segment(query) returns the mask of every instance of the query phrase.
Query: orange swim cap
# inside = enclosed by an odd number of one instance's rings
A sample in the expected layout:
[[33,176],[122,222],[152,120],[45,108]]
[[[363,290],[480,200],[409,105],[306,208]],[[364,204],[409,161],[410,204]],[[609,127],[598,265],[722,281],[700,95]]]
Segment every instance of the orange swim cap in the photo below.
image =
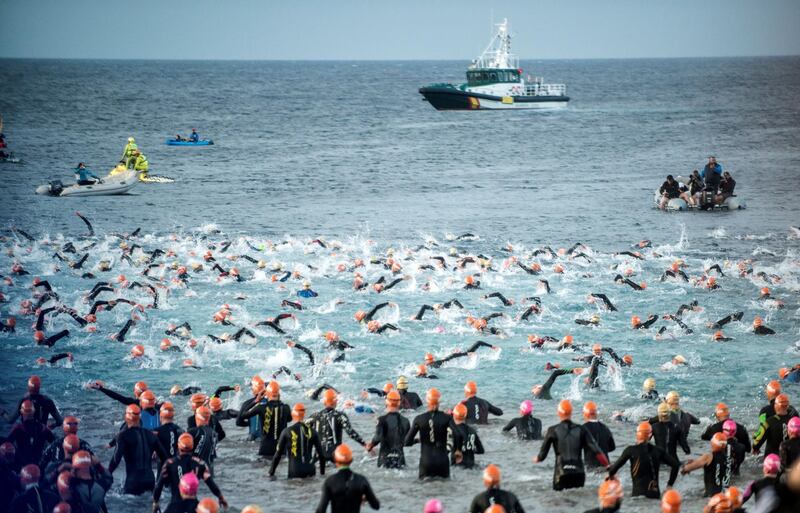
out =
[[178,438],[177,446],[179,451],[188,453],[193,451],[194,445],[194,440],[191,434],[187,433],[182,433]]
[[338,397],[337,392],[331,389],[326,389],[323,393],[322,397],[322,401],[323,405],[327,408],[333,408],[337,405]]
[[426,394],[426,402],[431,406],[439,404],[441,396],[440,392],[435,388],[431,388]]
[[583,415],[586,420],[595,420],[597,417],[598,411],[596,403],[592,401],[589,401],[584,404],[583,409]]
[[652,427],[649,422],[645,421],[640,423],[637,427],[636,432],[636,439],[637,443],[640,443],[648,441],[652,435]]
[[466,418],[467,414],[467,410],[466,406],[462,403],[458,403],[453,409],[453,416],[455,420],[462,421]]
[[672,489],[665,491],[663,495],[662,494],[661,507],[662,513],[680,513],[681,509],[682,499],[680,494],[676,489]]
[[719,432],[714,434],[711,440],[711,446],[712,452],[718,452],[725,449],[727,446],[727,436],[723,432]]
[[150,390],[146,390],[140,395],[139,400],[140,407],[143,409],[148,409],[154,407],[156,403],[156,398],[154,393]]
[[476,395],[477,393],[477,385],[474,381],[470,381],[465,384],[464,389],[464,393],[466,397],[471,397]]
[[131,349],[131,353],[130,353],[133,358],[137,358],[143,356],[145,353],[145,349],[143,345],[139,344],[137,344]]
[[203,426],[209,423],[212,416],[212,412],[208,407],[204,406],[200,406],[195,412],[195,421],[198,426]]
[[293,407],[291,412],[292,420],[296,422],[302,421],[305,415],[306,411],[305,407],[303,403],[296,403]]
[[563,420],[569,419],[571,417],[573,410],[571,402],[565,399],[560,401],[557,407],[557,414],[560,419]]
[[634,316],[631,317],[631,325],[634,329],[642,324],[641,320],[639,316],[634,315]]
[[222,409],[223,405],[223,404],[222,400],[218,397],[212,397],[209,402],[209,406],[212,412],[218,412]]
[[483,474],[483,483],[486,488],[499,487],[501,480],[501,473],[499,468],[494,464],[490,464],[484,469]]
[[280,393],[280,386],[278,382],[272,379],[266,387],[266,395],[269,400],[278,400]]
[[619,480],[613,478],[603,481],[598,489],[598,498],[602,509],[611,508],[621,500],[624,494],[622,486]]
[[334,460],[336,464],[343,465],[348,465],[352,462],[353,458],[352,452],[348,445],[343,443],[336,447],[334,454]]
[[769,400],[774,399],[777,395],[781,393],[782,388],[780,383],[776,380],[772,380],[767,384],[766,389],[766,395]]

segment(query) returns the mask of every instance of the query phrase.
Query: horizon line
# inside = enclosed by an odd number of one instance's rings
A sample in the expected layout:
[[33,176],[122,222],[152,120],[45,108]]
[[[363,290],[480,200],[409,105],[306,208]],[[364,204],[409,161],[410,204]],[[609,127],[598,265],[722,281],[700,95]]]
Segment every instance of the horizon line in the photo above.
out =
[[[140,57],[34,57],[0,56],[0,60],[67,61],[143,61],[166,62],[451,62],[458,61],[471,62],[473,59],[445,58],[374,59],[364,58],[300,58],[296,59],[288,58],[162,58]],[[635,60],[724,59],[775,58],[781,58],[800,57],[800,54],[754,54],[750,55],[720,55],[698,56],[658,56],[628,57],[561,57],[537,58],[519,57],[519,61],[570,61]]]

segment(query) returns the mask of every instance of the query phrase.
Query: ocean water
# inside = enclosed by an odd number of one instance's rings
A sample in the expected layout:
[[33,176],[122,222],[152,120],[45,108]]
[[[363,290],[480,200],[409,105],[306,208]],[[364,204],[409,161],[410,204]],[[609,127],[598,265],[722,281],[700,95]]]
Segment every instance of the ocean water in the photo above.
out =
[[[0,225],[4,236],[0,275],[16,261],[53,284],[65,303],[85,313],[84,294],[95,283],[53,260],[54,244],[71,240],[90,251],[87,270],[110,258],[115,268],[97,279],[137,275],[142,269],[121,261],[117,233],[142,228],[140,246],[175,250],[163,263],[197,261],[210,243],[233,241],[226,255],[246,255],[302,273],[320,293],[282,336],[259,330],[257,344],[205,344],[183,356],[157,352],[167,324],[190,321],[195,337],[227,331],[210,320],[222,303],[232,304],[234,323],[241,327],[281,312],[280,300],[292,296],[302,280],[291,280],[282,288],[248,261],[235,261],[247,281],[237,285],[208,272],[193,276],[187,289],[170,284],[173,272],[165,267],[152,274],[165,279],[158,310],[150,310],[123,344],[107,340],[131,314],[120,308],[101,314],[96,334],[80,332],[66,316],[47,322],[48,333],[68,326],[74,333],[50,351],[33,346],[29,319],[19,314],[19,302],[32,296],[26,276],[1,287],[0,317],[19,316],[17,334],[0,334],[5,374],[2,407],[13,407],[30,373],[41,373],[45,389],[65,411],[82,417],[81,433],[108,459],[104,446],[116,430],[123,408],[83,385],[96,378],[125,393],[141,378],[163,398],[174,383],[212,389],[221,384],[246,383],[255,372],[267,376],[284,364],[304,377],[300,383],[281,376],[285,402],[311,402],[303,393],[324,381],[336,385],[346,399],[360,400],[359,391],[411,373],[427,351],[443,356],[482,338],[500,347],[435,371],[447,406],[457,403],[465,380],[477,380],[480,394],[505,410],[504,416],[479,430],[488,452],[478,462],[501,464],[505,483],[530,511],[580,511],[593,507],[601,474],[589,474],[586,488],[563,495],[550,490],[553,457],[536,467],[530,462],[540,443],[522,444],[500,432],[534,384],[546,380],[545,361],[569,365],[576,354],[527,351],[526,335],[574,336],[580,344],[602,343],[635,357],[633,368],[604,371],[601,390],[586,391],[579,378],[561,378],[553,391],[576,402],[595,399],[621,447],[632,441],[635,424],[613,422],[610,414],[619,409],[635,420],[655,412],[637,398],[643,378],[656,377],[659,391],[680,390],[686,408],[704,421],[690,435],[694,458],[708,448],[698,437],[720,399],[731,405],[734,417],[752,430],[763,399],[763,384],[781,367],[798,362],[799,243],[789,226],[800,224],[800,58],[522,62],[526,72],[567,84],[572,101],[566,109],[529,112],[437,112],[415,90],[426,83],[462,80],[465,62],[243,62],[1,61],[0,106],[9,145],[24,165],[0,164]],[[317,503],[321,480],[267,482],[265,466],[239,429],[225,423],[230,437],[219,445],[218,481],[234,509],[256,501],[268,511],[310,511]],[[385,511],[420,511],[426,498],[439,497],[451,512],[465,509],[480,486],[480,471],[456,471],[451,481],[417,482],[417,448],[411,448],[407,471],[376,470],[374,460],[357,449],[355,469],[368,474]],[[61,199],[33,195],[35,187],[52,179],[72,180],[71,170],[80,160],[100,175],[113,166],[131,134],[148,157],[152,173],[176,178],[174,185],[141,185],[127,196]],[[701,165],[713,153],[737,181],[737,191],[749,207],[744,211],[670,214],[652,209],[652,192],[668,174],[685,174]],[[338,272],[337,264],[386,254],[392,248],[409,279],[385,294],[352,292],[352,271]],[[670,329],[664,340],[628,329],[630,316],[670,312],[696,298],[704,310],[686,316],[692,336]],[[459,254],[489,254],[497,271],[481,275],[483,291],[463,291],[463,278],[477,269],[427,271],[418,267],[454,249]],[[420,305],[458,297],[471,314],[507,313],[494,323],[506,337],[477,334],[464,323],[465,311],[409,321]],[[331,328],[356,347],[344,363],[313,366],[282,343],[288,336],[325,355],[321,335]],[[529,264],[536,247],[568,248],[577,241],[589,245],[591,261],[539,258],[545,270],[539,278],[502,264],[512,254]],[[658,279],[664,269],[680,256],[694,278],[715,262],[726,269],[718,292]],[[379,317],[400,327],[398,334],[370,335],[351,319],[354,312],[386,300],[397,303]],[[761,280],[739,278],[734,265],[749,258],[757,271],[781,276],[768,286],[787,305],[778,311],[756,300]],[[596,312],[584,297],[591,292],[606,292],[621,311],[603,314],[599,328],[578,327],[572,320]],[[528,322],[519,320],[521,298],[537,294],[537,279],[549,279],[553,293],[543,297],[544,313]],[[217,144],[208,148],[173,148],[163,140],[194,127]],[[726,328],[732,343],[712,343],[705,324],[741,309],[745,319]],[[120,496],[121,469],[108,500],[112,511],[143,511],[149,500]],[[689,475],[676,483],[692,511],[702,507],[701,475]],[[629,267],[649,287],[643,293],[613,284],[613,275]],[[42,369],[33,360],[63,350],[75,353],[73,364]],[[615,254],[649,238],[655,250],[643,262]],[[747,328],[757,314],[779,333],[766,339],[754,337]],[[535,413],[547,425],[555,421],[555,401],[536,401]],[[362,436],[371,434],[374,418],[349,412]],[[518,302],[508,309],[480,295],[498,290]],[[626,498],[626,511],[653,512],[655,502]],[[672,371],[661,366],[678,352],[689,359],[689,367]],[[361,270],[369,283],[390,273],[377,264]],[[76,209],[93,221],[97,237],[86,239]],[[127,358],[132,342],[146,345],[145,361]],[[758,461],[750,458],[738,485],[758,474]],[[9,231],[20,227],[38,239],[33,244]],[[192,357],[203,370],[181,369],[182,358]],[[237,407],[245,393],[226,397],[226,407]],[[121,296],[150,302],[141,292],[121,291]],[[431,383],[412,379],[412,389],[423,392]],[[329,243],[327,250],[309,242],[319,236]],[[562,276],[552,272],[556,260],[567,268]],[[466,231],[477,240],[451,240]],[[629,491],[627,467],[620,475]]]

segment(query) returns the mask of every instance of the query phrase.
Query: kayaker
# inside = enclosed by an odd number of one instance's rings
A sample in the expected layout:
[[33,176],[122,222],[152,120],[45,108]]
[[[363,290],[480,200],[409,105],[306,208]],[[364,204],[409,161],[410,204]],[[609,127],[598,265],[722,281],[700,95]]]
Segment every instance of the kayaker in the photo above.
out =
[[176,134],[175,141],[182,142],[186,141],[180,134]]
[[147,175],[149,164],[145,155],[142,154],[138,149],[134,151],[134,166],[133,164],[134,169],[140,173],[140,174]]
[[196,130],[196,129],[193,128],[190,136],[189,139],[191,142],[195,142],[195,143],[199,141],[199,135]]
[[138,150],[138,147],[133,137],[129,137],[126,146],[124,147],[123,154],[121,159],[127,163],[129,167],[134,155],[134,152]]
[[88,169],[86,168],[84,163],[80,162],[74,171],[76,175],[77,184],[82,186],[87,185],[92,185],[96,183],[103,183],[102,179],[101,179]]

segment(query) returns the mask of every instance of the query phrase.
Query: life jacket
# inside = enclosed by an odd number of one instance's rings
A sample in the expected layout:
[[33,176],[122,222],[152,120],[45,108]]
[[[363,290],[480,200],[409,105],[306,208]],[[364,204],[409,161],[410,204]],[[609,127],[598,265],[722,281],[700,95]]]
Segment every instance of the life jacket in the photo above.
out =
[[124,151],[124,157],[130,157],[133,155],[134,151],[138,149],[138,145],[135,143],[129,143],[125,146]]
[[149,167],[149,164],[146,158],[143,154],[140,154],[137,158],[134,165],[135,170],[140,171],[147,171]]

